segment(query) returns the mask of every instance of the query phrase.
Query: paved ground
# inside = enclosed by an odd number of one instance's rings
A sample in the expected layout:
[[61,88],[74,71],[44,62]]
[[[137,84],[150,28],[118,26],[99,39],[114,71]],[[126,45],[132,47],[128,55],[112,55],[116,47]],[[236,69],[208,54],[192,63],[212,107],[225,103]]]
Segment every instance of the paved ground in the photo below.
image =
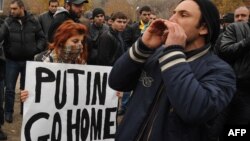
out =
[[21,129],[22,115],[20,115],[20,100],[19,96],[20,94],[19,91],[16,95],[15,105],[15,109],[14,114],[13,123],[9,123],[5,122],[3,127],[2,127],[4,132],[6,133],[8,137],[8,141],[21,141],[20,134],[21,136],[20,132],[21,134]]

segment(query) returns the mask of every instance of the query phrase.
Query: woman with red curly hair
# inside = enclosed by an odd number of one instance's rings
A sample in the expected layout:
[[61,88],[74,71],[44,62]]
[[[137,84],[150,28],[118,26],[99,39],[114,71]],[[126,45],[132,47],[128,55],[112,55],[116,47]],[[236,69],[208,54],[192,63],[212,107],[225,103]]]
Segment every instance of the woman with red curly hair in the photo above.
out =
[[87,46],[86,48],[85,40],[87,32],[87,27],[82,24],[73,22],[72,20],[67,20],[69,21],[65,21],[62,25],[61,24],[54,35],[54,37],[53,42],[48,46],[49,50],[44,52],[37,55],[36,55],[34,60],[38,61],[49,62],[61,63],[82,64],[86,64],[87,54]]
[[[62,25],[61,24],[54,35],[54,37],[53,42],[48,46],[49,50],[41,53],[35,56],[35,61],[52,62],[57,63],[61,63],[82,64],[86,64],[87,54],[87,48],[85,43],[86,33],[87,35],[87,30],[86,26],[82,25],[83,24],[76,23],[71,20],[67,20],[69,21],[65,21]],[[23,90],[22,92],[21,90],[21,101],[23,102],[27,99],[28,95],[28,91],[27,90]]]

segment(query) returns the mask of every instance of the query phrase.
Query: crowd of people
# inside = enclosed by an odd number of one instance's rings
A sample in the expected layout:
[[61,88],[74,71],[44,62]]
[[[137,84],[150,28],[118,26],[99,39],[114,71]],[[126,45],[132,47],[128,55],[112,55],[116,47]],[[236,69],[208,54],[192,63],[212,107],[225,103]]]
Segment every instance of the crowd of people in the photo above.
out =
[[[209,0],[183,0],[174,8],[172,16],[168,19],[158,18],[156,13],[147,4],[139,9],[139,20],[133,23],[125,13],[115,10],[109,17],[102,8],[96,8],[84,14],[84,6],[89,0],[64,0],[64,7],[59,7],[59,0],[49,0],[48,11],[36,16],[26,10],[22,0],[11,0],[10,7],[10,14],[7,18],[0,21],[0,39],[1,45],[0,54],[0,140],[7,140],[7,135],[1,130],[1,126],[6,122],[10,124],[15,121],[13,116],[15,95],[15,88],[19,74],[20,77],[21,102],[25,102],[29,95],[29,90],[25,90],[25,77],[26,61],[34,61],[89,65],[111,66],[112,68],[109,78],[109,86],[117,91],[116,95],[121,98],[121,107],[116,114],[124,116],[116,132],[115,140],[120,141],[148,140],[153,141],[226,141],[223,134],[227,125],[250,125],[250,93],[248,89],[250,85],[250,37],[249,10],[245,5],[235,9],[234,13],[228,13],[220,19],[218,8]],[[21,114],[24,107],[20,106]]]

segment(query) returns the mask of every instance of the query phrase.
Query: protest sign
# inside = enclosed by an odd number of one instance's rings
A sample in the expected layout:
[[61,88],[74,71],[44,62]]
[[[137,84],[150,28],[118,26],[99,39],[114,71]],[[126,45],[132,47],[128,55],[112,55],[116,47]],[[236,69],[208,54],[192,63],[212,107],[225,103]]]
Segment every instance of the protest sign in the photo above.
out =
[[40,62],[27,62],[25,88],[29,93],[29,97],[24,103],[23,121],[22,126],[21,141],[28,141],[86,141],[113,141],[116,130],[116,115],[118,100],[114,90],[111,89],[108,85],[108,78],[111,67],[69,64],[48,63]]

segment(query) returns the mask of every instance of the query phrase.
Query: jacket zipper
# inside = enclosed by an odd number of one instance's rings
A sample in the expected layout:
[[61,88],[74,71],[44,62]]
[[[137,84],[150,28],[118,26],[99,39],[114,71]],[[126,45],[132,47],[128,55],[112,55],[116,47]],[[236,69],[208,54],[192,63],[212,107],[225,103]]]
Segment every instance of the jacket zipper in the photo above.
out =
[[[149,133],[147,137],[147,139],[148,141],[151,134],[152,128],[155,120],[158,114],[158,110],[160,102],[159,101],[163,91],[164,87],[163,82],[162,82],[160,87],[157,93],[157,95],[153,102],[152,110],[150,112],[149,118],[147,118],[143,125],[144,125],[141,129],[139,134],[138,135],[136,139],[136,141],[140,141],[142,137],[145,132],[148,133]],[[148,132],[146,129],[146,128],[150,130]],[[150,127],[147,126],[150,125]],[[151,120],[151,124],[150,122]]]

